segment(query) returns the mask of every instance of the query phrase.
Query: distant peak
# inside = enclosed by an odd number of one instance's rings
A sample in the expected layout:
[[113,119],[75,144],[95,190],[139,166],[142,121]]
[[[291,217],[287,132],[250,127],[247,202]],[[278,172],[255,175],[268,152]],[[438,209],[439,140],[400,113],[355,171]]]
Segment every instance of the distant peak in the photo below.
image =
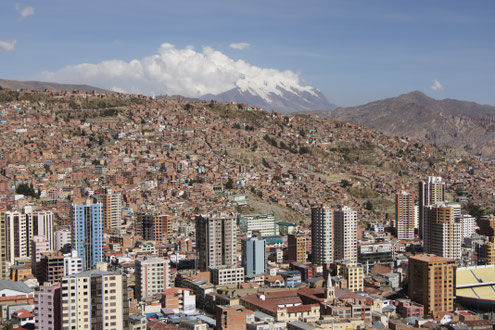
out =
[[414,91],[412,92],[400,95],[394,99],[396,99],[396,100],[412,102],[420,102],[422,103],[436,101],[436,100],[432,98],[420,91]]

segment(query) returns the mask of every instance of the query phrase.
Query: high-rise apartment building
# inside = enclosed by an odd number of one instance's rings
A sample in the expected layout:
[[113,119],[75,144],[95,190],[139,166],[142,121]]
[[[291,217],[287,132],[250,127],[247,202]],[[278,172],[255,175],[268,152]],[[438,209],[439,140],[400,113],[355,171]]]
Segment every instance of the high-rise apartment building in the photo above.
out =
[[[28,230],[28,244],[34,236],[40,236],[44,237],[49,243],[49,247],[51,251],[55,249],[53,218],[53,213],[50,211],[37,211],[25,210],[27,221],[28,226],[31,226]],[[30,246],[28,250],[28,255],[31,256]]]
[[31,258],[32,262],[31,265],[33,275],[37,278],[41,278],[40,267],[40,262],[42,253],[50,252],[50,246],[48,241],[45,237],[41,236],[34,236],[31,242]]
[[231,266],[236,264],[237,253],[236,249],[237,243],[236,217],[231,214],[225,214],[222,213],[218,214],[200,215],[196,216],[196,238],[197,260],[197,265],[200,270],[205,271],[212,267],[227,266]]
[[479,222],[480,234],[486,236],[491,237],[495,237],[495,216],[493,215],[490,215],[486,216],[482,216],[479,220]]
[[475,233],[476,223],[476,218],[468,214],[463,214],[465,215],[461,215],[462,224],[463,228],[463,233],[462,235],[465,239],[466,237],[470,237]]
[[488,237],[488,242],[486,242],[479,248],[478,259],[479,264],[490,265],[495,265],[495,216],[491,215],[487,215],[489,216],[484,216],[479,219],[480,234]]
[[61,329],[65,330],[74,329],[100,329],[104,330],[117,329],[129,329],[129,302],[127,296],[127,281],[126,276],[116,272],[105,272],[98,270],[90,270],[62,278],[61,288],[62,324]]
[[137,213],[137,224],[138,228],[136,233],[142,235],[144,240],[152,240],[157,242],[166,243],[167,239],[172,236],[172,223],[170,220],[170,216],[166,215],[157,214],[151,213],[150,214],[144,213]]
[[6,229],[5,224],[6,219],[4,215],[4,213],[0,213],[0,279],[5,279],[9,278],[7,273],[8,269],[6,263],[6,255],[7,251],[6,244],[6,238],[4,234],[2,233],[4,233]]
[[77,250],[72,250],[71,252],[63,255],[64,257],[64,276],[66,276],[78,273],[83,271],[83,262],[82,258],[78,257]]
[[172,286],[169,282],[169,260],[164,258],[149,258],[144,260],[136,260],[135,282],[136,284],[136,298],[140,300],[153,295],[163,293],[164,291]]
[[333,235],[334,209],[322,205],[317,207],[312,208],[311,213],[312,221],[311,225],[312,235],[312,263],[321,265],[333,263]]
[[423,254],[409,257],[408,276],[409,297],[414,301],[423,305],[425,310],[425,314],[429,314],[433,312],[452,312],[454,309],[454,302],[456,283],[456,267],[455,260],[427,254]]
[[306,257],[307,255],[306,251],[307,249],[307,244],[306,236],[302,235],[288,235],[288,252],[287,254],[289,263],[290,262],[305,263],[307,259]]
[[334,260],[348,261],[352,263],[357,263],[357,212],[348,207],[343,207],[338,210],[334,210],[334,248],[333,246],[334,254]]
[[253,214],[249,215],[239,215],[238,219],[240,231],[248,236],[252,236],[253,231],[259,231],[262,237],[268,236],[272,236],[276,234],[276,219],[275,214]]
[[441,177],[437,177],[429,176],[426,181],[427,182],[421,181],[419,182],[418,193],[419,217],[419,232],[420,238],[424,239],[425,215],[425,206],[436,204],[434,203],[445,201],[445,182],[443,182]]
[[40,286],[38,290],[34,294],[34,314],[36,315],[35,322],[35,329],[57,330],[61,328],[61,286],[59,282],[55,284],[45,284]]
[[59,250],[60,251],[64,249],[70,250],[71,240],[72,242],[71,235],[71,231],[68,229],[60,229],[62,230],[58,230],[54,233],[55,241],[55,250]]
[[263,274],[267,272],[266,253],[266,240],[255,237],[253,238],[249,238],[241,240],[242,252],[242,265],[245,270],[245,275],[249,276],[252,275]]
[[3,217],[5,225],[5,230],[3,231],[6,247],[6,261],[10,264],[14,264],[16,258],[28,257],[29,245],[28,227],[29,227],[27,219],[25,214],[21,212],[4,212],[0,215]]
[[6,245],[6,261],[12,265],[16,258],[31,257],[31,241],[34,236],[43,236],[49,242],[50,250],[54,248],[53,223],[53,213],[49,211],[32,211],[29,207],[23,212],[13,212],[9,211],[0,213],[0,217],[4,220],[5,228],[2,235]]
[[434,254],[441,257],[459,260],[462,256],[462,223],[460,217],[460,205],[452,203],[439,202],[433,205],[426,206],[424,213],[426,217],[424,236],[424,249],[426,253]]
[[397,238],[400,240],[410,240],[414,239],[415,204],[414,203],[414,194],[409,193],[404,191],[400,191],[402,192],[396,194],[395,199],[396,220],[396,224]]
[[98,201],[102,204],[102,212],[103,228],[105,232],[116,233],[120,233],[121,228],[122,216],[121,218],[122,210],[121,212],[122,204],[122,197],[120,193],[113,193],[113,190],[107,189],[105,193],[97,196]]
[[64,275],[64,255],[59,251],[49,253],[41,253],[41,258],[39,264],[39,272],[40,276],[38,279],[40,283],[56,283],[60,281]]
[[88,199],[84,205],[72,205],[72,225],[71,230],[72,244],[72,248],[76,250],[78,254],[83,260],[83,267],[85,270],[94,267],[95,265],[103,260],[103,239],[102,216],[102,205],[98,203],[92,203]]

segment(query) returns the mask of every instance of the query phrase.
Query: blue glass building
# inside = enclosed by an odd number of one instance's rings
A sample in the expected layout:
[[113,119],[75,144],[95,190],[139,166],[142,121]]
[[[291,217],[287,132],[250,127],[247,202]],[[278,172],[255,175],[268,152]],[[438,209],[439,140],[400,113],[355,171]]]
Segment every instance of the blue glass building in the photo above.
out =
[[72,205],[72,249],[77,250],[78,254],[83,260],[83,270],[92,269],[99,262],[103,262],[103,235],[102,212],[102,204],[92,204],[89,200],[83,205]]
[[266,253],[266,240],[255,237],[253,238],[249,238],[241,240],[242,250],[242,266],[244,267],[246,276],[262,274],[267,272]]

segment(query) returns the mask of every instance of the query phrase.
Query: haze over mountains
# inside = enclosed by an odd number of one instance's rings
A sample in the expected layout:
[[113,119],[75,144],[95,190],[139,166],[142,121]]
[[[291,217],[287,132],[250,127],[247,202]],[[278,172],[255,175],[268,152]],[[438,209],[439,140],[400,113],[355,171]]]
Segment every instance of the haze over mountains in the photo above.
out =
[[420,92],[416,91],[391,98],[372,102],[364,105],[353,107],[340,107],[324,112],[317,113],[322,117],[327,117],[341,121],[356,123],[378,130],[390,135],[410,137],[434,144],[447,145],[464,150],[487,159],[495,159],[495,106],[481,105],[476,103],[451,99],[436,100]]

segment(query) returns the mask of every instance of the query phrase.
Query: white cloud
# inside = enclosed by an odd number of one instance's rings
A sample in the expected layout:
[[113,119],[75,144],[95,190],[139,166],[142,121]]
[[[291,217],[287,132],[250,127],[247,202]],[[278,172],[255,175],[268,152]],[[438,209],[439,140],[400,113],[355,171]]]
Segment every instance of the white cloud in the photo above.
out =
[[172,95],[177,94],[192,97],[196,97],[207,94],[218,94],[236,87],[244,91],[249,90],[256,93],[266,99],[269,93],[282,94],[276,86],[282,86],[286,89],[313,92],[310,86],[300,86],[299,75],[291,71],[282,71],[254,66],[249,64],[242,60],[234,60],[222,53],[209,47],[204,47],[200,53],[189,46],[183,49],[177,49],[173,44],[163,43],[155,54],[139,59],[135,59],[128,62],[120,60],[109,60],[94,64],[86,63],[66,66],[55,72],[43,72],[36,78],[45,80],[63,83],[81,83],[114,90],[151,95],[167,94]]
[[433,80],[433,84],[430,88],[433,90],[438,91],[443,91],[444,89],[443,85],[437,80],[435,80],[437,79]]
[[249,48],[250,46],[250,44],[245,42],[242,42],[238,43],[231,43],[229,46],[233,49],[239,50],[243,50]]
[[30,7],[30,6],[22,8],[19,4],[16,4],[16,10],[18,11],[20,15],[20,19],[23,19],[29,16],[35,15],[34,14],[35,12],[33,7]]
[[16,40],[10,41],[1,41],[0,39],[0,50],[9,51],[13,51],[15,48]]

